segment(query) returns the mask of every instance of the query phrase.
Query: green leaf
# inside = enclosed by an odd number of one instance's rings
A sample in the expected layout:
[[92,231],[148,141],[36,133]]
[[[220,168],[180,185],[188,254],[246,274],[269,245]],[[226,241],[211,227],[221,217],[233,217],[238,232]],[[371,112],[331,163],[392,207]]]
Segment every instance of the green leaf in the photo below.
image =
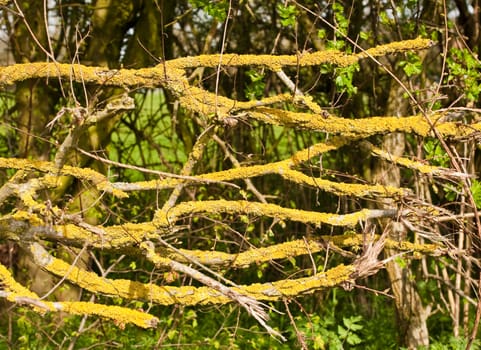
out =
[[327,35],[325,30],[324,29],[320,29],[319,31],[318,29],[317,35],[319,39],[323,39],[326,38]]
[[343,318],[343,322],[344,324],[349,330],[356,331],[363,329],[363,326],[358,324],[362,319],[362,316],[352,316],[348,318]]
[[347,330],[343,327],[340,325],[338,325],[338,327],[337,332],[339,336],[341,339],[345,339],[348,335],[349,334],[348,330]]
[[407,60],[402,61],[399,63],[408,77],[419,74],[422,72],[422,63],[419,56],[418,55],[414,53],[408,52],[407,55]]
[[285,6],[281,4],[278,4],[277,8],[279,15],[281,19],[281,25],[285,27],[292,26],[294,26],[296,22],[297,11],[296,6],[292,5]]
[[265,85],[263,80],[265,75],[260,73],[255,70],[251,69],[246,72],[246,74],[252,82],[246,84],[245,93],[246,97],[250,100],[254,100],[260,98],[264,95]]
[[320,335],[315,335],[313,339],[313,349],[325,349],[325,343],[323,339]]
[[477,180],[472,180],[472,183],[470,189],[476,206],[479,210],[481,207],[481,182],[480,182]]
[[362,339],[357,335],[353,333],[349,334],[346,340],[349,345],[357,345],[361,343],[362,343]]
[[360,35],[360,38],[364,40],[368,40],[370,36],[370,32],[363,32],[361,31],[359,35]]
[[442,187],[444,188],[443,189],[445,197],[447,200],[452,202],[456,200],[458,191],[457,192],[456,188],[451,185],[446,185]]
[[336,76],[335,81],[336,87],[340,93],[346,93],[351,96],[357,93],[357,87],[353,85],[353,81],[354,73],[359,71],[359,64],[354,64],[349,66],[335,69]]
[[189,0],[193,7],[201,8],[204,11],[209,15],[218,21],[222,22],[226,19],[228,10],[229,2],[227,1],[221,1],[199,0]]
[[403,268],[403,269],[407,267],[407,263],[406,260],[401,257],[396,257],[395,256],[394,261],[399,267]]

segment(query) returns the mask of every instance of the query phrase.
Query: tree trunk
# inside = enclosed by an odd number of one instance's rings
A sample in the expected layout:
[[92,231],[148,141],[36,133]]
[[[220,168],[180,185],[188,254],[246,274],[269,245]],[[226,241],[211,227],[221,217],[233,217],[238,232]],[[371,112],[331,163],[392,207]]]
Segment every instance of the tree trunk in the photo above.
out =
[[[395,261],[390,261],[386,266],[391,284],[392,292],[395,298],[395,302],[398,319],[400,340],[403,345],[411,349],[429,345],[429,336],[426,321],[429,314],[429,308],[425,308],[416,289],[416,279],[407,260],[405,268]],[[401,183],[400,169],[391,163],[379,160],[374,163],[372,171],[372,178],[374,182],[382,185],[399,187]],[[400,116],[407,115],[408,109],[408,101],[402,98],[404,90],[396,83],[390,89],[386,111],[385,115],[396,115]],[[382,148],[394,156],[402,156],[405,149],[405,135],[400,133],[394,133],[383,136]],[[405,241],[407,232],[402,223],[391,222],[382,224],[382,230],[389,230],[389,238],[399,241]],[[378,205],[384,209],[396,207],[396,203],[391,200],[387,200]],[[396,250],[385,249],[387,256],[392,256],[398,253]]]

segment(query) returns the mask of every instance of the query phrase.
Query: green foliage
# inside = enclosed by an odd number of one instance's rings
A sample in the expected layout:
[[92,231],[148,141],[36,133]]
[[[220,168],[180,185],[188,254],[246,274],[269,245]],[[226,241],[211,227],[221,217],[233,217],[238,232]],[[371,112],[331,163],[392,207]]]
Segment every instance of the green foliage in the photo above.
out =
[[471,191],[475,204],[478,209],[481,209],[481,182],[475,179],[471,181],[470,191]]
[[426,159],[430,162],[430,164],[439,166],[444,167],[449,167],[450,163],[450,160],[448,155],[437,140],[429,140],[425,142],[423,147],[426,155]]
[[284,27],[294,27],[296,23],[296,17],[298,13],[296,6],[292,5],[285,6],[281,4],[277,4],[277,8],[279,16],[281,19],[281,25]]
[[[467,337],[455,337],[451,335],[446,337],[441,340],[433,342],[430,346],[428,350],[466,350],[468,341]],[[481,349],[481,340],[475,340],[470,348],[473,350],[477,350]]]
[[[363,341],[360,331],[364,328],[360,323],[363,317],[361,316],[342,317],[342,324],[337,324],[336,319],[332,316],[324,317],[314,314],[307,319],[299,317],[295,320],[299,330],[304,336],[309,349],[344,349],[346,345],[353,346],[360,345]],[[290,338],[294,338],[295,334],[292,328],[293,335]]]
[[356,332],[362,330],[363,326],[358,323],[362,320],[362,316],[352,316],[348,318],[343,317],[343,326],[338,324],[338,329],[337,331],[340,339],[350,345],[359,345],[363,341]]
[[336,87],[339,93],[346,93],[349,97],[357,93],[357,86],[355,86],[353,82],[354,74],[360,70],[359,64],[358,63],[345,67],[341,67],[335,68],[335,81]]
[[336,29],[337,29],[336,34],[336,36],[342,38],[347,35],[348,31],[349,23],[349,19],[345,16],[344,12],[344,8],[340,2],[334,2],[332,6],[332,9],[334,13]]
[[459,90],[465,94],[468,101],[477,101],[481,91],[481,82],[479,78],[481,70],[481,62],[475,57],[471,51],[466,48],[461,49],[457,48],[452,48],[449,52],[447,59],[447,64],[449,69],[449,73],[447,77],[447,83],[454,83]]
[[226,19],[229,5],[229,1],[222,0],[218,1],[202,0],[188,0],[191,5],[196,8],[200,8],[204,11],[209,15],[218,21],[223,21]]
[[305,323],[300,329],[307,337],[307,344],[313,349],[325,349],[327,344],[329,348],[336,349],[343,346],[337,334],[333,329],[335,323],[334,319],[330,317],[322,318],[318,315],[312,315],[309,323]]
[[250,68],[246,73],[251,81],[246,84],[245,93],[246,97],[250,100],[260,99],[264,94],[265,85],[264,78],[264,74]]
[[408,52],[406,55],[406,60],[400,61],[399,65],[401,66],[408,77],[412,77],[411,76],[420,74],[422,71],[422,62],[418,54],[417,54],[413,52]]

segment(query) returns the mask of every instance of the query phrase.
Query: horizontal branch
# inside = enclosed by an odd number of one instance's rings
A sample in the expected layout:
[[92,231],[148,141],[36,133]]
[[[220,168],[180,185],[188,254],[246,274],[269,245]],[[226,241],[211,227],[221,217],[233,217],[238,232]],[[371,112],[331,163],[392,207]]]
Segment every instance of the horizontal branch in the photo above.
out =
[[[278,71],[281,67],[296,66],[315,66],[327,63],[340,66],[349,66],[364,58],[381,56],[409,50],[420,50],[428,48],[432,46],[433,42],[427,39],[417,39],[400,41],[378,46],[356,54],[346,54],[337,50],[331,50],[309,53],[301,53],[297,55],[249,55],[227,54],[222,54],[222,65],[227,66],[261,66],[269,68],[274,71]],[[203,55],[192,57],[181,58],[166,62],[174,67],[182,69],[201,67],[206,67],[217,68],[220,61],[220,55],[216,54],[212,55]]]
[[[303,129],[330,133],[340,135],[346,138],[364,138],[372,135],[399,132],[410,133],[425,137],[430,136],[434,136],[431,126],[426,120],[426,116],[422,115],[408,116],[404,117],[382,116],[352,119],[316,114],[297,112],[266,107],[260,107],[248,112],[249,116],[255,119],[266,123],[291,127],[298,129]],[[481,123],[467,124],[452,122],[436,122],[444,116],[440,114],[434,114],[428,117],[435,126],[440,135],[450,137],[465,137],[478,134],[481,130]]]
[[395,156],[388,152],[377,147],[366,141],[362,143],[362,147],[366,147],[371,153],[373,155],[377,157],[400,166],[417,171],[423,174],[436,176],[446,178],[467,178],[473,175],[463,173],[454,171],[454,170],[437,166],[434,166],[416,161],[403,157]]
[[289,158],[284,160],[267,164],[240,167],[212,173],[198,175],[183,179],[167,179],[146,181],[131,183],[113,183],[112,186],[123,191],[152,190],[158,190],[175,187],[179,183],[189,183],[222,182],[236,180],[242,180],[254,177],[270,174],[276,174],[287,180],[303,185],[314,187],[333,194],[361,197],[392,197],[406,195],[411,192],[407,189],[388,186],[364,184],[342,183],[332,181],[321,178],[306,175],[299,171],[291,169],[294,166],[325,153],[338,148],[346,143],[348,139],[337,138],[333,137],[331,141],[324,143],[319,143],[297,152]]
[[194,201],[181,203],[172,208],[166,213],[160,210],[157,211],[155,215],[154,224],[160,227],[168,227],[184,216],[203,213],[212,214],[226,213],[227,214],[247,214],[266,217],[270,217],[282,220],[286,220],[295,221],[318,226],[324,223],[335,226],[354,226],[369,219],[385,217],[394,217],[399,212],[395,209],[378,210],[372,209],[363,209],[357,212],[343,215],[317,212],[286,208],[273,204],[268,204],[255,202],[243,201],[212,200],[210,201]]
[[[217,68],[220,62],[220,54],[180,58],[164,62],[152,68],[110,70],[103,67],[93,67],[77,64],[65,64],[56,62],[50,63],[27,63],[0,67],[0,81],[2,85],[11,85],[17,82],[33,78],[59,78],[80,83],[91,83],[103,85],[126,87],[154,87],[164,84],[168,84],[167,78],[180,73],[170,73],[174,71],[183,71],[188,68],[205,67]],[[408,50],[419,50],[429,48],[432,44],[431,40],[418,38],[419,39],[401,41],[378,46],[359,53],[350,55],[336,50],[329,50],[311,53],[304,53],[296,55],[252,55],[222,54],[222,66],[262,66],[267,67],[275,71],[285,66],[315,66],[327,63],[340,66],[347,66],[355,63],[360,59],[387,55]]]
[[33,308],[34,311],[42,313],[54,311],[58,312],[60,311],[77,315],[95,315],[118,322],[122,324],[131,323],[143,328],[147,328],[156,327],[159,322],[158,318],[147,313],[118,306],[111,306],[88,302],[51,302],[42,300],[37,294],[30,291],[26,288],[15,281],[10,272],[0,263],[0,285],[4,286],[0,293],[0,297],[6,298],[8,301],[19,304],[26,304]]
[[[122,250],[124,248],[128,248],[145,240],[150,240],[155,238],[164,233],[161,228],[156,227],[151,223],[147,222],[143,223],[127,223],[120,225],[104,226],[97,226],[89,225],[79,220],[75,216],[70,218],[77,223],[59,224],[53,225],[46,223],[44,219],[34,213],[18,210],[17,212],[0,218],[0,237],[6,233],[9,239],[20,241],[33,241],[39,236],[44,239],[51,241],[55,241],[74,246],[83,246],[84,244],[94,248]],[[168,231],[171,233],[172,229]]]
[[[203,265],[216,266],[228,266],[232,268],[243,268],[255,263],[258,264],[275,260],[288,258],[317,253],[329,247],[331,249],[339,248],[361,249],[365,243],[365,235],[361,234],[352,234],[347,233],[340,235],[324,235],[315,240],[296,240],[259,248],[254,248],[238,253],[229,253],[214,251],[178,249],[182,254],[178,254],[168,249],[161,249],[161,255],[180,262],[188,263],[190,260],[184,257],[191,257]],[[395,249],[399,251],[411,252],[426,255],[432,255],[436,256],[446,253],[442,246],[435,244],[418,244],[405,241],[400,242],[390,239],[385,239],[384,245],[386,248]],[[379,240],[379,235],[374,238]]]
[[59,78],[71,82],[94,84],[108,86],[114,86],[134,88],[137,87],[156,87],[162,84],[165,78],[165,72],[162,64],[156,67],[140,69],[110,69],[103,67],[94,67],[77,64],[37,62],[33,63],[23,63],[0,67],[0,85],[13,85],[14,83],[33,78]]
[[[78,64],[44,63],[35,63],[17,64],[0,68],[0,85],[10,85],[23,80],[35,78],[57,78],[75,82],[108,86],[117,86],[125,88],[135,88],[139,87],[150,88],[161,86],[169,90],[178,97],[181,105],[188,110],[207,116],[214,116],[220,120],[232,117],[236,112],[249,110],[256,107],[286,100],[287,95],[283,94],[278,96],[268,97],[259,101],[241,102],[216,94],[195,86],[190,85],[186,75],[186,68],[203,67],[218,67],[221,55],[200,55],[202,56],[180,58],[164,62],[152,68],[111,70],[101,67],[90,67]],[[430,40],[417,38],[413,40],[408,40],[381,45],[356,54],[347,54],[334,50],[329,50],[311,53],[304,53],[296,55],[248,55],[222,54],[222,65],[227,66],[263,66],[275,71],[280,71],[285,66],[314,66],[326,63],[341,66],[348,66],[363,58],[380,56],[408,50],[418,50],[428,48],[433,44]],[[315,104],[310,96],[303,96],[304,101],[312,108]],[[330,115],[325,111],[318,115],[326,116]],[[320,106],[313,109],[321,112]]]
[[[208,304],[225,304],[233,301],[228,297],[222,293],[210,287],[201,287],[185,286],[181,287],[159,286],[149,283],[144,284],[136,281],[119,279],[114,280],[100,277],[94,273],[70,265],[65,262],[50,255],[38,244],[32,244],[32,253],[36,264],[57,276],[63,277],[67,280],[93,293],[99,293],[110,296],[136,300],[142,300],[149,301],[155,304],[166,305],[180,304],[185,305]],[[286,297],[294,297],[313,292],[320,289],[329,288],[343,284],[352,282],[351,276],[355,274],[355,268],[351,265],[346,266],[341,264],[325,272],[319,273],[313,276],[295,279],[289,279],[266,283],[259,283],[241,286],[231,287],[232,291],[259,301],[274,301]]]
[[[153,241],[162,234],[158,227],[150,223],[131,223],[103,227],[74,224],[56,225],[45,224],[43,220],[35,214],[20,211],[9,216],[5,216],[0,219],[0,232],[2,232],[2,238],[17,241],[33,241],[36,236],[46,240],[60,242],[77,247],[82,247],[86,245],[95,249],[113,249],[120,251],[137,245],[141,242],[152,240]],[[229,254],[224,252],[180,249],[181,255],[169,249],[161,249],[162,255],[171,260],[187,263],[190,261],[185,257],[191,257],[204,265],[211,265],[230,266],[236,268],[244,267],[253,263],[257,263],[316,253],[324,249],[328,246],[342,248],[361,248],[364,243],[364,234],[356,234],[348,230],[345,234],[320,236],[315,240],[306,241],[298,240],[277,244],[267,247],[254,248],[242,252]],[[430,255],[436,255],[445,254],[442,246],[435,244],[418,244],[405,241],[397,242],[386,238],[384,246],[401,251],[410,251]],[[172,229],[170,229],[164,233],[172,233]],[[9,232],[8,236],[4,236],[3,232]]]
[[[120,198],[124,198],[128,197],[128,194],[120,190],[113,187],[106,176],[89,168],[82,168],[66,165],[65,165],[59,170],[53,162],[35,160],[18,158],[4,158],[0,157],[0,168],[13,169],[28,171],[40,171],[55,176],[63,175],[72,176],[80,180],[88,181],[95,185],[98,190],[107,192]],[[55,180],[50,182],[54,184]]]

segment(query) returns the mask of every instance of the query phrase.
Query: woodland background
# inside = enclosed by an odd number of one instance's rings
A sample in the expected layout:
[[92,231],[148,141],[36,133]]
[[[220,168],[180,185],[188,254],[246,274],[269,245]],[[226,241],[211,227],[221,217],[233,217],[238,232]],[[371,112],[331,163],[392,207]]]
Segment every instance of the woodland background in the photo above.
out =
[[[25,1],[1,1],[0,136],[0,233],[1,291],[0,348],[17,349],[141,348],[364,349],[417,348],[448,349],[478,348],[481,233],[477,209],[481,206],[479,139],[481,72],[480,4],[477,0],[375,1],[249,1],[163,0]],[[138,282],[147,285],[182,287],[207,285],[223,294],[217,301],[163,304],[154,301],[104,286],[117,280]],[[303,278],[313,282],[318,275],[321,283],[303,291],[285,286],[286,293],[260,305],[231,291],[244,286]],[[98,290],[71,277],[74,266],[86,280],[100,275]],[[54,258],[72,265],[62,270],[46,266]],[[255,306],[266,309],[270,320],[255,318]],[[130,323],[144,313],[148,330]],[[269,248],[267,257],[248,255],[260,248]],[[309,61],[317,52],[327,52],[325,60]],[[351,271],[344,277],[327,273],[345,269]],[[298,242],[297,253],[281,243]],[[364,213],[347,224],[348,213]],[[68,301],[86,301],[81,309]],[[202,265],[191,256],[206,256]],[[289,55],[275,64],[274,56]],[[230,253],[228,257],[208,252]]]

